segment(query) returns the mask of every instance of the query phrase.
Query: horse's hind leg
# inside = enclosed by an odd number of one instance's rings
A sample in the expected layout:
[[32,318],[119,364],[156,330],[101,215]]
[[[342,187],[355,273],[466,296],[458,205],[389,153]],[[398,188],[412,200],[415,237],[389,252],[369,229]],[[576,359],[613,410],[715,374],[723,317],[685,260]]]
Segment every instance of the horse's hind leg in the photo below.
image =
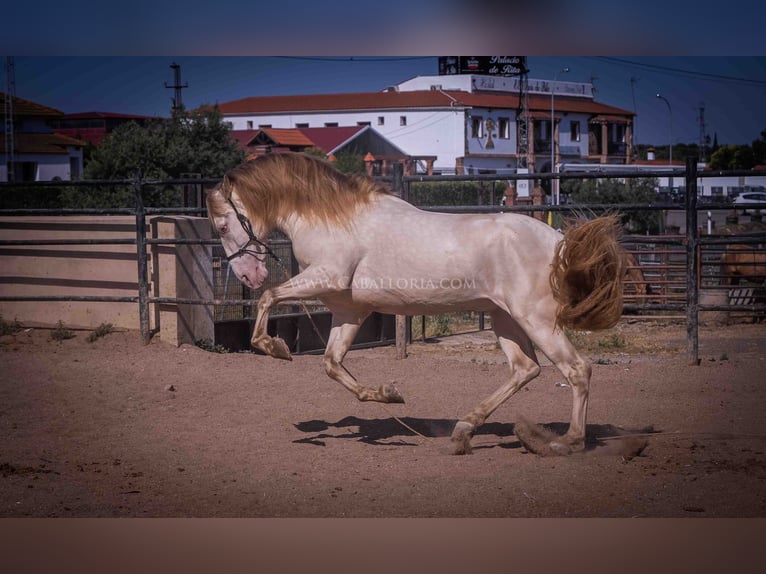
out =
[[535,331],[534,342],[539,348],[554,364],[566,379],[572,390],[573,400],[571,418],[569,428],[565,435],[556,439],[548,444],[550,451],[546,454],[568,454],[584,449],[589,388],[592,369],[590,363],[581,357],[563,331],[559,328],[551,329],[542,328]]
[[351,392],[361,401],[373,401],[387,403],[404,403],[403,399],[396,388],[392,385],[381,385],[378,389],[374,389],[362,386],[345,367],[342,362],[353,341],[368,313],[363,314],[338,311],[331,308],[333,312],[333,321],[327,346],[324,357],[324,367],[328,376],[342,385]]
[[520,325],[505,312],[499,310],[492,313],[493,328],[502,349],[507,356],[511,372],[511,379],[457,422],[451,438],[454,444],[454,454],[471,454],[470,440],[477,428],[501,405],[540,373],[540,367],[537,361],[532,343]]

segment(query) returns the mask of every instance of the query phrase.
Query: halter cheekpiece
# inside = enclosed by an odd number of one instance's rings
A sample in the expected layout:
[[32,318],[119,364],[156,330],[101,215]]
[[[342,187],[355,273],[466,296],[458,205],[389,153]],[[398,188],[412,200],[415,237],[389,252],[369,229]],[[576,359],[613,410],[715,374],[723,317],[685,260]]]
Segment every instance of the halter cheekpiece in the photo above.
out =
[[[236,258],[245,255],[250,255],[257,258],[261,255],[268,255],[275,259],[277,262],[281,262],[278,256],[263,242],[259,240],[252,230],[252,225],[248,218],[238,210],[230,198],[226,199],[234,211],[242,227],[250,239],[244,246],[234,253],[225,257],[229,262]],[[260,251],[248,248],[253,244],[260,246],[264,250]]]

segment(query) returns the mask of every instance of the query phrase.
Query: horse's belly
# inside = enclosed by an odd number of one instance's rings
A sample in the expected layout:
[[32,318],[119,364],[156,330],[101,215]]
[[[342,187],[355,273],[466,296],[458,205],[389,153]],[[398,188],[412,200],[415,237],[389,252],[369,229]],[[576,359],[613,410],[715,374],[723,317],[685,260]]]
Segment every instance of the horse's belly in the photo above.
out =
[[495,306],[490,300],[478,292],[474,287],[461,284],[459,280],[404,279],[366,280],[359,280],[352,286],[351,297],[355,305],[363,306],[382,313],[409,315],[431,314],[462,311],[491,311]]

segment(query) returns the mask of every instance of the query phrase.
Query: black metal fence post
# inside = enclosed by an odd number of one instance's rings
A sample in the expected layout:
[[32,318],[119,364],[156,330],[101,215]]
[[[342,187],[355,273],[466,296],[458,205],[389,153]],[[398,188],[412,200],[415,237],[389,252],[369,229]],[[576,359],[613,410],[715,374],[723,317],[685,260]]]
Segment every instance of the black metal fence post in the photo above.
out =
[[134,187],[136,206],[136,240],[138,275],[138,291],[140,335],[144,345],[148,345],[150,341],[150,324],[149,291],[146,233],[146,215],[142,192],[143,188],[142,176],[141,172],[137,170],[134,182]]
[[[408,327],[408,317],[403,315],[396,315],[395,322],[396,355],[398,359],[403,359],[407,357]],[[397,195],[406,201],[407,199],[407,190],[404,185],[403,178],[403,165],[400,163],[394,163],[392,173],[392,191]]]
[[699,305],[699,255],[697,198],[697,157],[688,157],[686,163],[686,191],[685,198],[686,220],[687,282],[687,357],[690,365],[699,365],[698,315]]

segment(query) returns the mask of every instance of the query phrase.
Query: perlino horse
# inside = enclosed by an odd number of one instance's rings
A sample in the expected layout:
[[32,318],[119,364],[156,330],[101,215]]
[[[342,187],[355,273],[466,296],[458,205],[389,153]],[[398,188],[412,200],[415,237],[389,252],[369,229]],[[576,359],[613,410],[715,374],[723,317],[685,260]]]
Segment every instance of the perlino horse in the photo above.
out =
[[455,454],[471,453],[470,441],[477,428],[503,403],[540,373],[535,346],[553,362],[572,387],[573,405],[568,433],[548,442],[549,453],[566,454],[584,449],[590,366],[568,339],[563,328],[594,330],[612,327],[621,317],[624,254],[618,242],[616,217],[604,217],[570,227],[563,235],[534,218],[518,214],[448,214],[423,211],[389,193],[383,186],[366,177],[343,175],[326,162],[300,154],[268,154],[229,170],[221,184],[207,194],[208,212],[237,278],[252,289],[260,287],[268,275],[265,262],[269,252],[264,240],[271,229],[279,229],[290,238],[301,273],[261,295],[251,345],[276,358],[291,359],[285,342],[266,333],[270,307],[283,300],[320,299],[334,315],[323,362],[327,374],[363,401],[404,402],[393,384],[374,389],[363,386],[343,367],[344,358],[365,318],[373,311],[390,314],[423,315],[471,310],[489,312],[495,333],[510,365],[510,379],[458,421],[451,436]]

